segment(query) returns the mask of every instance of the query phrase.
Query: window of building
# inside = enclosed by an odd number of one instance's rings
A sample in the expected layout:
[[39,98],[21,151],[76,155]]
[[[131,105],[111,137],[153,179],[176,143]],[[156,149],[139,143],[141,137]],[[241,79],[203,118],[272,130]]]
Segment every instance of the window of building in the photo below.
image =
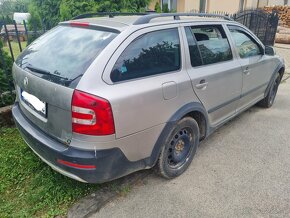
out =
[[[199,51],[201,56],[203,65],[211,64],[230,60],[233,58],[230,46],[227,38],[222,26],[218,25],[214,26],[199,26],[191,27],[191,30],[198,46]],[[192,52],[190,53],[195,55],[195,51],[190,51]],[[198,64],[198,60],[197,63],[192,63],[193,65]],[[195,61],[197,60],[192,60]]]
[[168,11],[177,11],[177,0],[161,0],[162,11],[165,11],[166,12],[168,8]]
[[200,0],[200,2],[199,9],[200,13],[205,13],[206,11],[206,0]]
[[181,64],[180,43],[178,29],[174,28],[170,29],[156,31],[148,33],[142,35],[136,39],[126,48],[118,59],[112,71],[111,76],[111,80],[115,82],[149,76],[169,72],[180,70]]
[[241,58],[245,58],[253,56],[261,55],[262,53],[260,47],[256,41],[254,40],[247,34],[241,30],[237,29],[234,27],[229,27],[231,34],[239,53],[239,55]]

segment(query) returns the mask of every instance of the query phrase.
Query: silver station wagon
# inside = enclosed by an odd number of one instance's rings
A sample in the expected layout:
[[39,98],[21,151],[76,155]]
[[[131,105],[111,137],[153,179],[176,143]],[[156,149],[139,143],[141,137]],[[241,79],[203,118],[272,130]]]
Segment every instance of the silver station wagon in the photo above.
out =
[[226,17],[215,15],[177,13],[137,15],[111,14],[95,14],[82,15],[71,21],[63,22],[33,42],[17,59],[13,67],[13,75],[17,92],[17,99],[12,111],[17,126],[24,139],[33,151],[45,162],[55,170],[69,177],[83,182],[98,183],[109,181],[139,170],[155,167],[157,172],[166,178],[173,178],[182,174],[189,166],[196,152],[199,143],[207,137],[217,128],[237,115],[255,104],[268,108],[272,106],[284,71],[284,61],[276,55],[272,47],[264,46],[261,42],[250,30]]

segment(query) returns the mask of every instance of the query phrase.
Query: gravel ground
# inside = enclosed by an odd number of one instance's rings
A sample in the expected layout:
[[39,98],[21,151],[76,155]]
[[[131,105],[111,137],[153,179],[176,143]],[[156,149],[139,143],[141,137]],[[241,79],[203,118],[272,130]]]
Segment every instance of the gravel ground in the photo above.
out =
[[[116,198],[91,217],[290,217],[290,109],[290,79],[280,85],[275,105],[269,109],[263,109],[256,107],[251,108],[218,130],[214,134],[201,144],[191,165],[185,174],[173,180],[165,180],[153,174],[149,176],[138,185],[134,186],[126,196]],[[288,70],[290,61],[290,52],[283,48],[276,51],[287,59]]]

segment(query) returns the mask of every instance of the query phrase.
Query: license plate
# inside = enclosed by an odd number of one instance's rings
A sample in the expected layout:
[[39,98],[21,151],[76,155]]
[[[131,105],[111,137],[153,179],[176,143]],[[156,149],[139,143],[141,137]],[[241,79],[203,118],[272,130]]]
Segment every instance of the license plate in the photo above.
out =
[[44,116],[46,116],[46,103],[42,101],[35,96],[24,91],[21,91],[21,97],[24,102],[30,107],[38,113]]

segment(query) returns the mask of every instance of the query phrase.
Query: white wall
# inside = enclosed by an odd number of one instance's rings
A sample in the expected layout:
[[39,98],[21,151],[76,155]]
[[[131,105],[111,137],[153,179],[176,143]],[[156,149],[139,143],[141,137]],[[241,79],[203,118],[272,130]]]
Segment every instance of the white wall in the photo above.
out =
[[[269,0],[268,5],[268,6],[277,5],[284,5],[284,0]],[[290,1],[288,1],[288,5],[290,5]]]

